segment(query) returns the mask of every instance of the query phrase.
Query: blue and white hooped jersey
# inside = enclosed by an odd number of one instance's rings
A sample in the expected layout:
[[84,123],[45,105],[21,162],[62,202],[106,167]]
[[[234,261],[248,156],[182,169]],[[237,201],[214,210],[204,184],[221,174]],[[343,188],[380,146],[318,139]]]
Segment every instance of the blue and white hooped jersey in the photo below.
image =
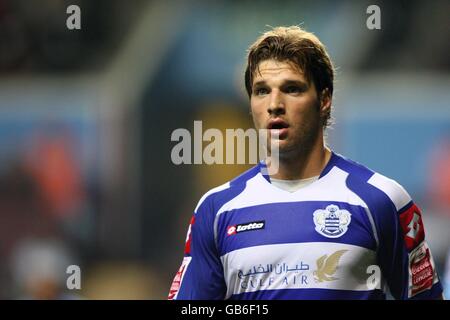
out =
[[385,299],[387,290],[397,299],[427,299],[439,297],[442,291],[430,250],[426,242],[421,213],[408,194],[398,183],[332,152],[332,157],[317,181],[292,193],[275,187],[262,172],[263,164],[258,165],[229,182],[206,193],[199,202],[190,223],[186,241],[184,258],[170,289],[169,299]]

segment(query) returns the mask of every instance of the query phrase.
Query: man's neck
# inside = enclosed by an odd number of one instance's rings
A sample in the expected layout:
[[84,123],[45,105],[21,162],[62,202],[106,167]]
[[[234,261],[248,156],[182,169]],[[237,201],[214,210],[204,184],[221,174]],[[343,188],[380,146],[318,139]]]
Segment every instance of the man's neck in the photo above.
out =
[[268,168],[270,177],[272,178],[284,180],[292,180],[305,179],[320,175],[331,157],[331,151],[325,147],[322,139],[322,143],[317,145],[308,152],[301,153],[295,156],[287,157],[280,157],[278,165],[272,165],[269,160]]

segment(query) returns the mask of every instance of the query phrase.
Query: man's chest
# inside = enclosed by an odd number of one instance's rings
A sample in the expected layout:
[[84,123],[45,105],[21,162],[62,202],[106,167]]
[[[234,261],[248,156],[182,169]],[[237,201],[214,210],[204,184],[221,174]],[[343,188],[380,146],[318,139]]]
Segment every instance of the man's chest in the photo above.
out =
[[226,279],[230,290],[235,293],[263,290],[303,288],[365,289],[366,285],[368,267],[376,264],[376,242],[367,213],[363,207],[334,202],[312,202],[278,203],[238,209],[229,211],[219,217],[216,228],[218,249],[219,249]]
[[302,201],[304,202],[274,203],[244,208],[234,209],[223,213],[217,218],[215,230],[218,248],[221,256],[232,251],[255,246],[292,243],[307,243],[316,242],[349,244],[375,250],[377,246],[374,233],[374,228],[371,223],[367,210],[363,207],[344,203],[316,201]]

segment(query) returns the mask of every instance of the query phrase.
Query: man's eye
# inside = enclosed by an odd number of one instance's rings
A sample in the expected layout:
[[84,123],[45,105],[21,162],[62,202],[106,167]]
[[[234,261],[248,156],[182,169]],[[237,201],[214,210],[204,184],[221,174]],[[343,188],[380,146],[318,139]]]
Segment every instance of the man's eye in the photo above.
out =
[[290,86],[286,88],[286,93],[291,94],[301,93],[302,91],[302,89],[300,87],[296,86]]
[[256,88],[254,92],[255,94],[256,95],[263,95],[268,94],[268,90],[265,88],[257,88],[257,90]]

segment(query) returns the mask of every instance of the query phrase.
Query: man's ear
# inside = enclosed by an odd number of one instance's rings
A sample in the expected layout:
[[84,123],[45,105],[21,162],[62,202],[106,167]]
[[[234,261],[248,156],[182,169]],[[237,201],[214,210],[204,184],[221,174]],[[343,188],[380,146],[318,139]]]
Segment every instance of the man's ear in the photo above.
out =
[[321,91],[319,98],[320,104],[320,116],[323,122],[323,127],[326,128],[330,123],[331,114],[332,102],[332,96],[330,91],[327,87]]
[[320,111],[323,116],[330,113],[332,101],[332,99],[330,91],[328,88],[324,88],[326,89],[323,89],[319,96],[320,102]]

